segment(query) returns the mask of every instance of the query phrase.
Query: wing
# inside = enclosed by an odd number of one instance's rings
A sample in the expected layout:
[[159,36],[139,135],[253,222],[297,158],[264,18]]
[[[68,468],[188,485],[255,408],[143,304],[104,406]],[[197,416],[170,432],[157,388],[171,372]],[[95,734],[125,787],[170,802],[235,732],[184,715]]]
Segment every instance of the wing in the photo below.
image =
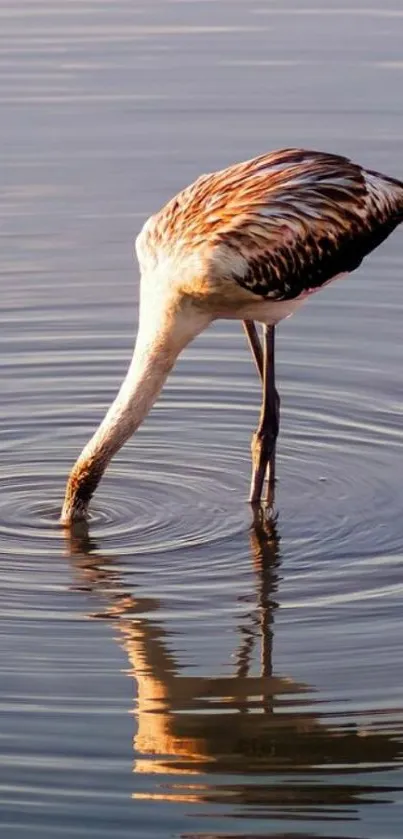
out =
[[368,253],[384,240],[403,218],[403,184],[376,173],[367,171],[343,157],[319,152],[287,149],[256,158],[210,175],[203,176],[173,199],[153,220],[148,230],[152,235],[152,247],[164,250],[167,246],[179,256],[183,252],[199,252],[212,274],[222,279],[225,274],[246,289],[262,297],[278,300],[293,299],[305,291],[318,288],[337,274],[354,270]]

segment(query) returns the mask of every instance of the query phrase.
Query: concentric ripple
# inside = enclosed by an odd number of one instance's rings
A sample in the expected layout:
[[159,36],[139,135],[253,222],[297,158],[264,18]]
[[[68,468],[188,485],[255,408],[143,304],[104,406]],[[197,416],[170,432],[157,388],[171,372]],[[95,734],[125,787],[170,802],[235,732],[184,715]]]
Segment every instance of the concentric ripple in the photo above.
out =
[[[241,403],[235,409],[236,423],[231,423],[235,408],[221,408],[219,419],[212,409],[210,421],[199,422],[195,436],[183,434],[182,393],[172,385],[165,400],[149,421],[150,427],[139,433],[111,465],[91,505],[91,529],[95,538],[102,539],[103,550],[130,554],[171,551],[178,547],[211,544],[246,529],[250,517],[246,501],[250,468],[249,435],[254,423],[253,411]],[[403,435],[386,425],[371,424],[370,409],[361,404],[360,422],[355,428],[340,416],[340,402],[328,400],[317,416],[313,404],[321,397],[316,393],[310,400],[294,390],[291,398],[302,401],[295,429],[295,410],[287,407],[288,395],[284,395],[283,434],[279,442],[277,506],[281,510],[286,505],[288,539],[293,540],[295,559],[309,551],[312,558],[336,543],[341,556],[396,551],[401,545],[401,530],[395,507],[400,490],[400,476],[395,464],[402,453]],[[6,452],[0,479],[0,535],[7,539],[8,549],[35,551],[34,539],[53,540],[59,538],[56,524],[65,481],[71,465],[86,437],[75,435],[76,444],[64,443],[57,423],[81,424],[82,419],[66,404],[66,418],[59,401],[57,415],[31,414],[15,444]],[[201,398],[188,420],[193,428],[198,411],[206,419],[209,407]],[[19,418],[8,411],[1,434],[18,427]],[[258,403],[252,370],[248,386],[251,402]],[[225,404],[227,381],[223,377],[218,388]]]
[[[91,506],[91,533],[102,542],[102,551],[133,555],[166,552],[215,544],[247,529],[250,518],[247,500],[250,467],[249,438],[256,421],[260,388],[234,327],[217,328],[212,336],[217,348],[210,349],[208,335],[201,338],[200,347],[191,348],[144,427],[112,462]],[[286,522],[287,538],[295,563],[309,554],[311,561],[337,546],[339,557],[396,553],[401,546],[402,530],[395,505],[400,493],[400,470],[397,466],[402,453],[401,406],[397,402],[382,400],[382,413],[367,393],[333,392],[326,381],[326,362],[320,374],[324,381],[309,382],[309,357],[305,375],[308,385],[287,378],[282,389],[282,431],[278,447],[277,474],[277,506]],[[60,534],[56,523],[68,470],[105,410],[120,378],[103,374],[111,359],[96,354],[85,372],[86,378],[69,378],[70,359],[61,351],[57,378],[57,360],[53,349],[41,353],[38,384],[33,388],[32,371],[38,372],[37,361],[19,363],[19,387],[25,394],[24,416],[19,415],[20,401],[10,399],[2,418],[0,433],[6,443],[0,482],[0,535],[7,541],[7,551],[36,552],[36,539],[41,543],[41,551],[53,550]],[[213,357],[220,356],[222,372],[213,374]],[[77,392],[79,407],[72,408],[70,393]],[[93,400],[102,405],[88,418]],[[189,385],[192,369],[198,370],[193,386]],[[42,395],[37,395],[40,386],[49,388]],[[223,355],[222,339],[225,335],[227,344]],[[203,384],[209,378],[208,390]]]

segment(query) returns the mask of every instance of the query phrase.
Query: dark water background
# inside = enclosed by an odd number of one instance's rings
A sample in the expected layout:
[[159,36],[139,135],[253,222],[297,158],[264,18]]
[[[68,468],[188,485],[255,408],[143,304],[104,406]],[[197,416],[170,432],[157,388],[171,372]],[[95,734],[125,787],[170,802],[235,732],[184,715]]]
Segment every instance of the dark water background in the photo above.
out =
[[247,503],[250,437],[259,406],[259,387],[240,324],[219,322],[184,353],[149,419],[112,464],[95,499],[90,531],[64,537],[56,522],[68,469],[111,401],[127,367],[136,330],[138,271],[133,262],[133,238],[147,216],[196,175],[279,146],[299,145],[342,152],[373,168],[403,177],[403,9],[400,0],[323,1],[171,0],[0,0],[1,411],[0,416],[0,824],[6,837],[117,837],[250,837],[399,839],[403,820],[403,645],[402,392],[403,238],[400,230],[349,279],[326,290],[279,329],[277,345],[282,417],[278,462],[277,523],[252,517]]

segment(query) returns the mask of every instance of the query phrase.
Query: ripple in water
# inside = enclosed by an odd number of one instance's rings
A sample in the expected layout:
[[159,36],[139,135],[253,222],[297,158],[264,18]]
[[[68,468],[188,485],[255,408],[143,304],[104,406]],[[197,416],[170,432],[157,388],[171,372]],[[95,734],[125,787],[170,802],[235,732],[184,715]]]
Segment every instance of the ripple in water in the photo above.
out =
[[[222,403],[218,414],[211,405],[211,395],[197,394],[184,420],[182,416],[182,388],[173,384],[152,417],[112,463],[91,505],[91,527],[95,538],[102,540],[103,550],[133,555],[174,551],[178,548],[214,545],[245,530],[250,519],[247,498],[250,469],[249,439],[256,420],[258,393],[252,369],[240,385],[229,376],[215,377],[215,389]],[[328,548],[337,544],[338,555],[350,557],[392,555],[400,550],[402,534],[395,504],[400,492],[400,474],[396,465],[401,455],[403,434],[385,420],[394,414],[394,405],[385,405],[383,422],[374,423],[373,406],[364,399],[355,398],[353,417],[346,395],[344,401],[327,389],[308,394],[293,381],[290,395],[285,392],[283,399],[282,431],[279,445],[277,502],[280,509],[286,508],[288,536],[295,561],[325,557]],[[6,449],[0,481],[0,534],[7,541],[8,551],[36,553],[35,540],[43,541],[42,549],[51,551],[60,535],[56,524],[66,476],[76,455],[96,424],[90,425],[66,447],[62,429],[64,416],[72,427],[81,426],[89,408],[73,411],[69,401],[63,403],[59,392],[56,418],[51,407],[48,414],[36,396],[24,422],[10,405],[0,427],[0,434],[5,437],[9,428],[14,429],[15,441]],[[243,401],[234,404],[234,391],[243,395]],[[65,382],[67,393],[74,383]],[[97,367],[90,381],[97,378]],[[189,426],[198,432],[189,434]]]

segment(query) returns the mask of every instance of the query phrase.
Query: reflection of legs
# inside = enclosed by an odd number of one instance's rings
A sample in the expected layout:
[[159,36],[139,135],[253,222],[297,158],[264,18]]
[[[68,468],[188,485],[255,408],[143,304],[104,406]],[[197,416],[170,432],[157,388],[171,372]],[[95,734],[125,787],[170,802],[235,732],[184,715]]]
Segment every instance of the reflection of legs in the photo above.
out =
[[[275,387],[274,354],[274,326],[264,325],[263,382],[263,398],[261,412],[258,427],[252,438],[252,462],[253,466],[250,496],[250,502],[259,502],[261,499],[264,481],[267,474],[268,487],[267,502],[272,503],[274,494],[275,474],[275,447],[279,425],[279,397]],[[254,353],[256,362],[258,367],[258,353]]]

